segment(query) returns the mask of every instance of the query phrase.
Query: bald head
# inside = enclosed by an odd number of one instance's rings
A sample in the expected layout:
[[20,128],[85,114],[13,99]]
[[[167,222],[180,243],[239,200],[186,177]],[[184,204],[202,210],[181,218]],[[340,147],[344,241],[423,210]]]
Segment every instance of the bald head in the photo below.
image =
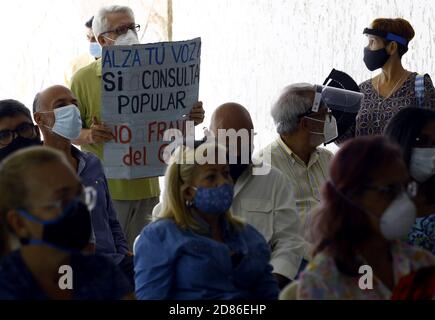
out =
[[77,106],[77,100],[71,90],[63,86],[59,85],[55,85],[48,88],[42,91],[36,95],[33,104],[33,113],[44,111],[53,111],[54,109],[73,104]]
[[252,120],[248,110],[241,105],[236,103],[227,103],[218,107],[213,113],[211,118],[210,131],[214,133],[217,136],[218,129],[224,129],[226,130],[233,129],[237,131],[241,129],[245,129],[250,132],[253,128]]

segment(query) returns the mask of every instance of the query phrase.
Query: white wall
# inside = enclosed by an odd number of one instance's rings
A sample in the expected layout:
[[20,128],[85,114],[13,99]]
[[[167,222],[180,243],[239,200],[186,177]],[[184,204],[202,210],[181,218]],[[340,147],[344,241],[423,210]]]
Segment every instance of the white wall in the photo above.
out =
[[37,0],[10,0],[1,2],[0,19],[2,30],[0,57],[1,65],[0,99],[14,98],[23,102],[30,108],[35,94],[42,89],[55,84],[64,84],[64,72],[71,60],[78,55],[88,50],[85,23],[103,5],[117,4],[128,5],[135,11],[136,20],[143,28],[138,36],[142,37],[144,29],[148,22],[148,29],[141,40],[155,42],[167,39],[167,0]]
[[257,128],[257,146],[265,145],[275,136],[273,123],[269,115],[270,105],[285,85],[296,82],[322,83],[333,67],[351,74],[358,83],[372,76],[362,61],[366,38],[361,33],[375,17],[402,17],[410,21],[416,31],[416,38],[411,42],[409,52],[404,58],[404,64],[409,70],[434,74],[435,63],[432,59],[435,53],[434,41],[435,23],[435,1],[431,0],[403,1],[395,0],[344,1],[339,0],[173,0],[174,23],[173,28],[173,40],[179,40],[201,36],[203,41],[200,97],[204,102],[208,116],[216,106],[228,101],[236,101],[246,106],[250,111]]

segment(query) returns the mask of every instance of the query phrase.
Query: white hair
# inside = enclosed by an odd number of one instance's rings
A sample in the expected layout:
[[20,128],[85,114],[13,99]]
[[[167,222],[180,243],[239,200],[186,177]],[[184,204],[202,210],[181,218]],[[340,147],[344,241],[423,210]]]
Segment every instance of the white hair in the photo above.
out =
[[285,87],[277,101],[273,104],[271,111],[271,115],[274,121],[278,134],[290,134],[296,131],[299,120],[299,116],[307,112],[312,108],[313,98],[310,97],[309,93],[314,91],[314,86],[307,83],[297,83]]
[[94,17],[92,28],[94,35],[98,42],[98,37],[103,33],[110,30],[111,26],[109,24],[107,19],[107,15],[111,13],[127,13],[134,21],[134,14],[131,8],[127,6],[112,5],[110,6],[106,6],[101,8]]

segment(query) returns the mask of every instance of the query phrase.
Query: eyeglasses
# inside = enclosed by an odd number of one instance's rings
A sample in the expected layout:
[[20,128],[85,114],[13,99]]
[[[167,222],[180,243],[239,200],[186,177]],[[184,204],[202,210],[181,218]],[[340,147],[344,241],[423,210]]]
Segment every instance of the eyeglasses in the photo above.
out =
[[18,126],[15,130],[4,130],[0,131],[0,148],[8,146],[9,144],[13,142],[13,140],[19,136],[23,138],[31,139],[36,137],[37,135],[36,127],[33,124],[29,123],[23,123]]
[[413,181],[406,184],[405,185],[401,184],[382,186],[375,186],[371,185],[364,187],[369,190],[373,190],[386,195],[391,198],[394,198],[401,193],[404,192],[410,197],[413,198],[417,195],[418,189],[418,184],[414,181]]
[[121,35],[125,34],[130,30],[131,30],[137,33],[140,31],[140,25],[138,24],[129,24],[131,25],[127,25],[121,26],[113,30],[110,30],[102,33],[99,35],[102,35],[110,33],[114,33],[118,35],[118,36]]
[[432,139],[426,135],[421,135],[415,139],[415,147],[427,148],[431,148],[435,147],[435,140]]

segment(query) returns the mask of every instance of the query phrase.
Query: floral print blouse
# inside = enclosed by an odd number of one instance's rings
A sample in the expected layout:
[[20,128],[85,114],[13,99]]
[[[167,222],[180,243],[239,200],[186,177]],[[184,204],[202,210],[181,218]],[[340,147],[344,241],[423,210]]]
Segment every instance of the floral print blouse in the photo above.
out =
[[[372,78],[360,84],[360,91],[365,95],[356,119],[355,136],[374,135],[381,135],[390,119],[403,108],[412,106],[419,107],[416,97],[415,88],[415,82],[417,73],[411,73],[402,86],[387,99],[381,96],[373,85]],[[424,77],[425,97],[422,107],[429,108],[435,108],[435,90],[430,76],[426,74]]]
[[[374,270],[373,279],[373,289],[362,290],[359,286],[359,277],[354,277],[348,276],[339,271],[333,258],[326,253],[323,252],[316,255],[301,275],[298,285],[297,294],[297,299],[320,300],[386,300],[391,298],[392,293],[376,276]],[[435,257],[429,252],[420,248],[411,246],[405,243],[399,242],[393,242],[391,248],[393,258],[394,280],[396,286],[400,279],[414,271],[423,267],[435,265]]]

